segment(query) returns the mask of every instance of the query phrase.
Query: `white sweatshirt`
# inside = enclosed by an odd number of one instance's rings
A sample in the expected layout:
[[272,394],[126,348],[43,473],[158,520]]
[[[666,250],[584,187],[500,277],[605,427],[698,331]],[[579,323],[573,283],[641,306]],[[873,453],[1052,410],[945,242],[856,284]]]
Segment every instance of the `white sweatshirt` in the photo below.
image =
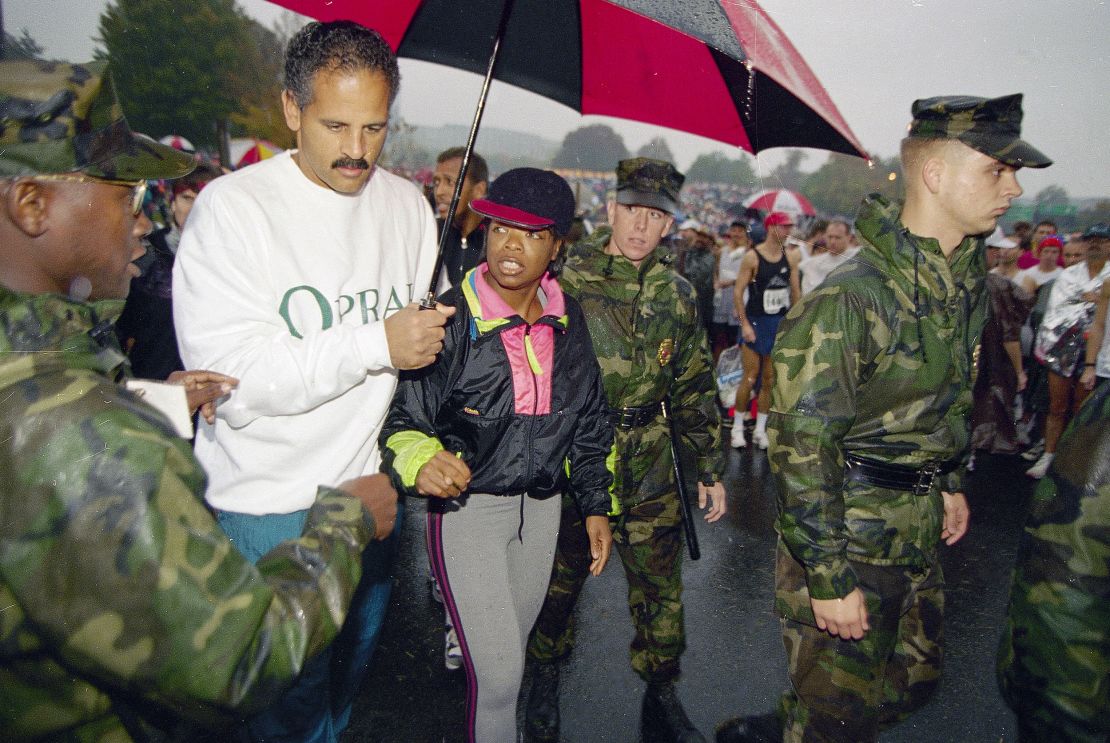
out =
[[378,168],[359,194],[343,195],[312,182],[302,173],[288,152],[214,181],[199,194],[177,253],[173,277],[174,319],[185,368],[218,371],[240,379],[238,388],[218,406],[215,426],[200,422],[195,451],[210,477],[206,499],[216,509],[257,515],[287,513],[311,507],[319,484],[336,485],[346,479],[376,471],[380,458],[376,442],[396,385],[382,320],[426,292],[435,258],[435,222],[428,202],[412,183]]

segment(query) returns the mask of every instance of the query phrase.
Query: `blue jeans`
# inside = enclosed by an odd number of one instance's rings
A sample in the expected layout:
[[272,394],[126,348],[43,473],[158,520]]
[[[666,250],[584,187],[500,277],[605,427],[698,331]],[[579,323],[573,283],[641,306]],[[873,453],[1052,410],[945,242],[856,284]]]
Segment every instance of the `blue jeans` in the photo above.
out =
[[[352,704],[375,648],[389,603],[393,557],[399,537],[404,510],[399,503],[395,531],[386,541],[372,541],[362,554],[363,575],[352,600],[344,626],[331,645],[309,660],[291,688],[271,707],[243,722],[242,737],[246,740],[269,743],[336,743],[349,720]],[[309,511],[304,510],[292,513],[259,516],[222,511],[217,513],[218,522],[233,543],[246,558],[254,563],[281,542],[300,537]]]

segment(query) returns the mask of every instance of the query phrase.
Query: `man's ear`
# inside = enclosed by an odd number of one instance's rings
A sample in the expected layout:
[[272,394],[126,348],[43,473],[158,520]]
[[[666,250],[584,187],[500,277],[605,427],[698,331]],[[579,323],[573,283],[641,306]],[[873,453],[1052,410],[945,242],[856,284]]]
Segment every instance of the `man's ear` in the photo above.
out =
[[30,237],[38,237],[46,232],[50,208],[56,193],[43,184],[32,179],[21,179],[15,181],[7,191],[3,199],[3,207],[10,222]]
[[488,182],[483,181],[473,185],[472,198],[473,199],[485,198],[488,192]]
[[947,163],[944,158],[938,155],[933,155],[926,158],[923,164],[920,176],[923,184],[928,191],[935,195],[940,191],[941,185],[947,165]]
[[548,274],[554,277],[559,276],[566,261],[566,243],[564,239],[556,239],[551,259],[548,266]]
[[301,109],[290,90],[284,89],[281,95],[283,113],[288,128],[295,133],[299,132],[301,125]]
[[673,215],[669,215],[662,233],[662,236],[665,237],[670,233],[674,225],[675,220]]

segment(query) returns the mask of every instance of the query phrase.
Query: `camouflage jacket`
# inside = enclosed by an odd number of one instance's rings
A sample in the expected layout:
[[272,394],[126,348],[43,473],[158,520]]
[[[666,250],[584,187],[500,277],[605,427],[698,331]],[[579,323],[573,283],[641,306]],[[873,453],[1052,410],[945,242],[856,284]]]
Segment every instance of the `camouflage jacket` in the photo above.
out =
[[1056,458],[1034,494],[1019,548],[1008,617],[1000,648],[999,676],[1004,697],[1021,718],[1035,716],[1050,727],[1067,717],[1091,727],[1087,737],[1060,735],[1059,740],[1103,740],[1110,731],[1110,383],[1102,383],[1085,403],[1059,441]]
[[[676,422],[690,451],[696,453],[696,471],[703,481],[715,481],[721,478],[720,422],[715,400],[716,390],[707,338],[699,321],[692,286],[673,271],[659,248],[638,267],[622,256],[610,256],[603,252],[611,231],[606,227],[597,230],[571,251],[560,280],[563,289],[581,303],[601,368],[606,396],[611,409],[656,405],[670,394]],[[675,491],[669,434],[661,416],[647,426],[615,429],[616,462],[613,490],[624,509],[649,500],[672,497]],[[678,509],[668,509],[662,520],[678,524]]]
[[790,310],[781,327],[772,356],[776,375],[769,423],[771,468],[778,482],[780,513],[776,528],[793,556],[805,566],[811,598],[827,599],[845,596],[858,582],[846,558],[877,564],[920,566],[934,558],[942,525],[941,489],[958,491],[963,472],[953,473],[946,484],[936,483],[927,497],[843,481],[844,458],[847,453],[914,468],[931,461],[958,461],[965,453],[977,351],[988,308],[985,290],[985,261],[981,238],[967,237],[946,260],[936,241],[911,235],[899,221],[900,206],[873,194],[864,201],[856,226],[864,245],[855,257],[833,271],[823,285]]
[[[1110,730],[1110,475],[1110,384],[1104,383],[1092,393],[1059,441],[1056,458],[1035,492],[1019,549],[1008,617],[1001,644],[999,669],[1003,696],[1020,717],[1037,717],[1043,725],[1060,729],[1060,740],[1105,740]],[[1059,725],[1063,718],[1074,720],[1090,737],[1067,736]]]
[[302,537],[278,547],[253,567],[230,543],[202,502],[205,477],[186,441],[175,436],[168,420],[114,382],[124,360],[108,322],[121,311],[122,302],[83,304],[55,295],[22,295],[0,288],[0,459],[0,726],[4,740],[128,741],[158,739],[197,740],[194,724],[209,730],[231,709],[256,708],[273,701],[312,655],[328,643],[340,627],[360,572],[359,552],[373,535],[373,524],[357,499],[322,488]]

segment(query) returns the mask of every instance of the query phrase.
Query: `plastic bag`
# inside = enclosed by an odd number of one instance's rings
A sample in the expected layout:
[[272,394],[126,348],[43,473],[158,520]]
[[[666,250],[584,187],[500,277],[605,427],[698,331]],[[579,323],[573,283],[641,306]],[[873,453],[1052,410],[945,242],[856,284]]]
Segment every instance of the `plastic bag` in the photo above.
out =
[[734,404],[736,392],[740,384],[744,374],[742,359],[742,349],[738,343],[727,348],[720,354],[716,368],[717,382],[719,399],[723,407],[727,409]]
[[1051,327],[1043,326],[1038,337],[1034,356],[1052,371],[1064,377],[1073,376],[1080,362],[1085,358],[1086,336],[1093,319],[1093,306],[1085,307],[1078,319],[1068,318]]

